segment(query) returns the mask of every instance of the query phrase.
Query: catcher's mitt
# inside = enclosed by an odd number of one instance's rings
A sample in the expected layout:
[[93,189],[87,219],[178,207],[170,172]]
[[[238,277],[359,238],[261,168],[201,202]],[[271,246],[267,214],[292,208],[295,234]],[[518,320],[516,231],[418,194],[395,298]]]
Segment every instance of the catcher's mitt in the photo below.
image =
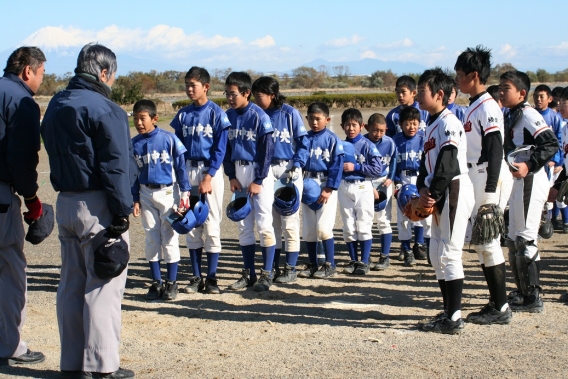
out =
[[560,186],[556,199],[559,202],[561,202],[566,204],[568,201],[568,180],[564,180]]
[[424,219],[428,217],[434,213],[436,209],[436,206],[430,207],[425,207],[421,206],[419,202],[419,198],[415,197],[410,200],[406,205],[403,214],[407,217],[412,221],[419,221]]
[[471,243],[475,245],[484,245],[488,244],[500,235],[504,233],[504,224],[503,213],[497,204],[485,204],[480,206],[473,225]]

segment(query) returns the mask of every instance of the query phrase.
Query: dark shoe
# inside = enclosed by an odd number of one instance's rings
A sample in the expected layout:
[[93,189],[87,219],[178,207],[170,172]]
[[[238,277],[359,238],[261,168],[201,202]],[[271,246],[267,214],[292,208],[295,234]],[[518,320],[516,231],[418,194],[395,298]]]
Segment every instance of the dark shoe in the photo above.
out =
[[445,317],[433,323],[423,325],[421,329],[427,332],[432,332],[446,334],[457,334],[463,331],[464,327],[464,323],[461,318],[453,322],[449,317]]
[[348,274],[353,274],[354,270],[355,270],[355,266],[357,262],[352,260],[343,268],[342,272]]
[[405,252],[406,251],[402,250],[401,251],[397,257],[397,260],[402,261],[406,260],[405,259]]
[[175,300],[177,296],[178,292],[178,286],[176,282],[174,281],[170,281],[166,280],[162,297],[165,300]]
[[35,364],[43,362],[45,358],[44,354],[40,352],[33,352],[28,349],[27,352],[17,357],[9,358],[0,358],[0,366],[5,365],[11,366],[16,365]]
[[191,278],[190,276],[189,284],[185,287],[181,288],[180,291],[186,293],[196,293],[200,291],[204,286],[204,282],[202,278],[198,276],[192,276]]
[[415,266],[416,264],[413,252],[411,251],[404,251],[404,266],[410,267],[411,266]]
[[241,277],[238,281],[227,287],[227,289],[232,290],[237,290],[253,286],[256,281],[256,277],[253,281],[250,277],[250,270],[248,269],[242,269],[241,273]]
[[564,223],[562,227],[563,234],[564,233],[568,233],[568,223]]
[[[443,318],[447,318],[447,314],[443,311],[432,317],[428,317],[418,322],[417,325],[419,328],[423,328],[425,325],[429,324],[433,324],[443,319]],[[431,325],[426,328],[431,328],[434,326],[432,325]]]
[[337,275],[336,274],[336,268],[331,266],[331,263],[327,262],[325,262],[313,275],[314,278],[323,279]]
[[85,377],[82,371],[68,371],[62,370],[61,373],[60,378],[63,379],[80,379]]
[[564,224],[561,219],[553,219],[552,221],[553,229],[558,231],[563,230]]
[[92,378],[97,379],[119,379],[134,378],[135,376],[134,372],[131,370],[119,368],[117,371],[110,373],[106,373],[87,372],[83,372],[80,379],[88,379]]
[[218,288],[218,283],[216,278],[206,278],[205,281],[203,292],[207,294],[219,294],[221,293],[219,287]]
[[158,281],[154,281],[151,286],[147,294],[146,295],[146,300],[156,300],[163,296],[164,287],[162,283]]
[[309,263],[308,265],[307,263],[306,269],[299,272],[298,271],[297,277],[304,278],[309,278],[313,277],[314,273],[318,270],[318,268],[317,264],[313,264]]
[[539,295],[536,301],[535,301],[531,303],[527,303],[527,297],[525,297],[523,302],[521,305],[513,304],[509,303],[511,310],[515,312],[540,313],[544,311],[544,304],[541,296]]
[[426,244],[416,243],[415,243],[413,247],[413,252],[415,259],[420,260],[427,260],[427,248]]
[[282,273],[279,277],[274,280],[275,283],[289,283],[293,282],[297,280],[297,273],[294,266],[289,266],[286,262]]
[[357,262],[355,265],[355,269],[353,273],[355,275],[365,275],[369,272],[370,268],[369,264],[362,262]]
[[263,270],[261,268],[261,275],[253,286],[253,290],[258,292],[267,291],[268,291],[272,283],[272,278],[270,277],[271,271]]
[[281,271],[280,267],[277,267],[272,269],[272,275],[273,281],[282,275],[282,269]]
[[390,265],[390,257],[387,255],[382,255],[382,253],[377,264],[374,264],[376,265],[370,269],[376,271],[382,270],[386,270]]
[[512,319],[512,312],[509,306],[505,311],[501,312],[495,308],[493,303],[487,303],[481,310],[477,312],[470,313],[467,317],[466,321],[476,324],[484,325],[499,324],[509,324]]
[[511,305],[522,305],[524,301],[524,299],[521,291],[519,290],[513,290],[515,291],[511,291],[508,295],[508,303]]
[[561,295],[559,299],[560,301],[564,302],[568,302],[568,293],[565,293]]

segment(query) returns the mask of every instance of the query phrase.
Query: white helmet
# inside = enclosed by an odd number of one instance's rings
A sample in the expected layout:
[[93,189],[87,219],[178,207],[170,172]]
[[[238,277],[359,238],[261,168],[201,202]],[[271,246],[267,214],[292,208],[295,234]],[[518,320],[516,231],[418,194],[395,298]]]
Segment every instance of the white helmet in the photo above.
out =
[[534,145],[527,145],[523,146],[520,146],[510,152],[507,156],[507,162],[512,171],[516,171],[519,169],[512,163],[518,163],[525,162],[529,161],[533,151],[535,147]]

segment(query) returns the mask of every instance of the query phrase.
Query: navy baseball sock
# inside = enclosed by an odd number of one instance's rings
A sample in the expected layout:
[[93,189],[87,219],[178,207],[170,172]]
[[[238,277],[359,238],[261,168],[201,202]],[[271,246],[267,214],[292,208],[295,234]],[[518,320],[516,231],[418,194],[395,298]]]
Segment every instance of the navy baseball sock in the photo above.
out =
[[425,244],[424,243],[424,228],[415,226],[414,229],[415,239],[415,243]]
[[442,294],[443,302],[443,309],[446,314],[448,310],[447,301],[447,295],[446,284],[445,280],[438,280],[438,283]]
[[308,257],[310,264],[314,265],[318,265],[317,252],[317,242],[306,242],[307,251],[308,253]]
[[550,217],[551,215],[551,219],[556,219],[560,213],[560,209],[557,205],[555,201],[553,204],[553,207],[549,214]]
[[166,265],[167,269],[167,275],[166,277],[168,281],[175,282],[177,279],[178,267],[178,263],[180,262],[175,262],[171,263],[167,263]]
[[219,257],[219,253],[206,253],[208,267],[207,278],[215,278],[217,270]]
[[428,249],[430,245],[430,242],[431,238],[425,237],[427,238],[424,238],[425,243],[427,247]]
[[199,249],[189,249],[191,262],[192,266],[193,274],[195,276],[201,277],[201,268],[202,252],[202,248],[197,248]]
[[299,252],[286,252],[286,261],[289,266],[293,267],[295,268],[291,271],[296,271],[295,266],[297,265],[297,261],[299,256]]
[[508,303],[506,288],[506,266],[504,262],[503,263],[495,266],[485,268],[486,276],[487,281],[490,294],[490,299],[494,302],[496,310],[502,311],[503,306]]
[[241,248],[243,259],[244,268],[250,270],[250,278],[256,278],[256,275],[254,267],[254,265],[255,245],[253,244],[254,245],[241,246]]
[[361,261],[368,264],[369,262],[371,252],[372,244],[372,239],[367,239],[369,240],[359,241],[359,242],[361,246]]
[[325,255],[325,260],[330,263],[332,267],[335,267],[334,250],[334,238],[332,238],[322,241],[324,249]]
[[322,241],[318,241],[317,244],[317,262],[318,266],[322,266],[324,264],[326,260],[325,251]]
[[453,321],[455,321],[461,317],[461,305],[463,289],[464,279],[458,279],[454,280],[445,282],[446,284],[448,311],[447,313],[449,318]]
[[274,256],[273,264],[273,268],[278,268],[280,264],[280,257],[282,249],[281,248],[279,249],[275,249]]
[[411,240],[401,240],[401,248],[403,251],[407,251],[411,250],[410,246]]
[[383,255],[387,256],[390,254],[390,250],[392,242],[392,233],[387,233],[389,234],[382,234],[381,237],[381,251]]
[[151,273],[152,280],[155,281],[159,281],[160,283],[162,282],[160,270],[160,261],[148,261]]
[[562,222],[564,223],[568,223],[568,205],[567,207],[563,208],[560,210],[562,217]]
[[346,244],[350,260],[354,261],[358,261],[357,242],[358,241],[353,241],[349,242],[346,242]]
[[263,260],[263,270],[271,272],[271,278],[272,276],[272,271],[274,259],[275,249],[275,245],[267,247],[261,247],[262,256]]

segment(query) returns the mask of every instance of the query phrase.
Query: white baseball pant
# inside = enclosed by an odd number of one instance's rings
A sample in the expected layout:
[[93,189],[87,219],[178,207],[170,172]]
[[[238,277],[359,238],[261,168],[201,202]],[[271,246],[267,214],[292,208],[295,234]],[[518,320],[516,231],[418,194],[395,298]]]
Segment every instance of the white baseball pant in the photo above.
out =
[[[392,234],[391,219],[392,196],[393,190],[393,186],[392,184],[386,189],[387,199],[386,208],[378,212],[374,212],[374,220],[377,224],[379,234]],[[372,180],[372,184],[375,189],[380,185],[386,181],[386,176],[378,179]]]
[[[306,204],[302,204],[302,218],[303,216],[302,233],[303,239],[307,242],[325,241],[334,237],[333,233],[333,229],[335,222],[338,198],[337,191],[333,190],[325,204],[320,209],[315,211],[309,208]],[[321,178],[313,178],[320,186],[320,188],[324,188],[326,183],[327,177],[323,177]]]
[[[283,216],[281,215],[273,209],[273,223],[276,245],[277,250],[282,248],[282,240],[284,236],[285,252],[298,252],[300,249],[300,210],[289,216]],[[274,164],[271,166],[275,181],[286,177],[285,171],[290,170],[293,166],[293,160],[290,160],[287,164],[284,162],[280,164]],[[303,191],[303,179],[302,170],[300,170],[300,176],[294,181],[294,185],[299,189],[300,198]]]
[[374,214],[374,201],[373,188],[371,180],[364,180],[352,182],[347,182],[346,180],[342,180],[337,191],[338,193],[339,208],[343,223],[343,237],[346,242],[363,241],[372,239],[372,226]]

